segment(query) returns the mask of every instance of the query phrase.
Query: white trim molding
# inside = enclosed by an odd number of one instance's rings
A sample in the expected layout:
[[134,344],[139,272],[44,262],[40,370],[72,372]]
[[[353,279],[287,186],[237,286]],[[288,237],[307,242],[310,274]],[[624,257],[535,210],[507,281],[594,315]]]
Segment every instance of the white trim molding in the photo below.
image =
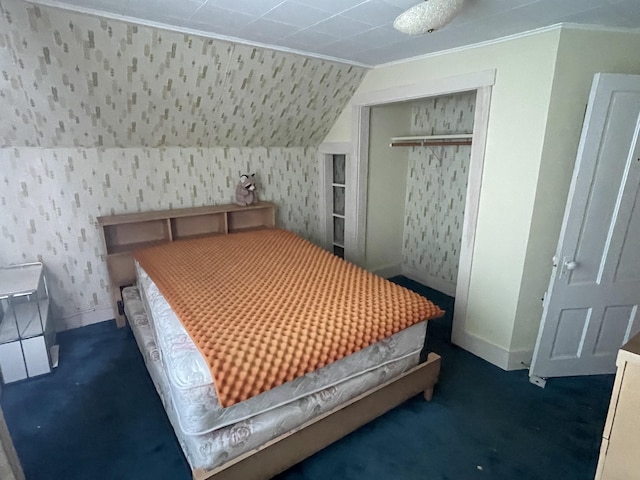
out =
[[482,174],[484,166],[484,159],[488,128],[492,88],[488,86],[477,88],[473,136],[471,148],[467,190],[465,204],[465,212],[463,221],[457,282],[455,294],[455,304],[452,335],[452,342],[459,345],[458,338],[466,329],[469,293],[479,207],[482,183]]
[[[356,253],[348,258],[358,264],[364,259],[366,231],[367,199],[367,182],[369,155],[369,121],[371,106],[414,100],[423,98],[476,90],[476,102],[468,181],[457,282],[454,290],[450,285],[442,285],[430,278],[428,283],[449,295],[455,295],[455,303],[452,341],[458,345],[463,346],[460,342],[464,341],[466,331],[467,309],[479,206],[485,150],[488,130],[492,88],[496,78],[496,69],[477,72],[425,81],[418,84],[410,84],[358,94],[352,98],[352,122],[354,145],[354,152],[349,171],[353,178],[352,188],[347,188],[351,205],[355,205],[354,217],[350,217],[354,230],[347,236],[348,250]],[[425,275],[416,275],[419,279]]]
[[196,29],[159,22],[107,11],[94,8],[71,4],[54,0],[33,0],[32,3],[74,12],[84,14],[160,29],[191,35],[225,41],[236,44],[240,44],[314,58],[344,64],[370,69],[374,66],[350,60],[317,53],[290,48],[274,44],[269,44],[251,40],[225,35],[203,30]]
[[347,211],[348,223],[345,233],[345,258],[359,266],[363,266],[365,257],[366,220],[367,212],[368,173],[369,153],[370,107],[358,105],[353,107],[352,117],[353,121],[354,154],[348,165],[347,174],[346,202],[349,207]]
[[522,350],[512,351],[508,353],[508,360],[506,370],[510,371],[515,370],[529,369],[533,356],[533,349]]
[[353,146],[352,142],[325,142],[320,144],[317,148],[319,153],[332,154],[338,154],[353,155]]
[[464,349],[498,367],[507,371],[527,369],[530,363],[534,351],[530,350],[515,351],[511,352],[480,337],[467,331],[459,335],[457,345]]
[[324,152],[318,149],[317,157],[319,169],[319,184],[318,188],[319,196],[319,209],[320,227],[319,238],[323,248],[332,251],[333,227],[331,211],[332,191],[332,184],[331,179],[333,175],[332,168],[332,154]]
[[634,33],[640,32],[639,28],[619,27],[615,27],[599,25],[568,23],[559,23],[521,32],[514,34],[462,46],[436,51],[424,54],[392,61],[373,66],[374,69],[380,69],[426,59],[460,52],[510,41],[531,36],[562,29],[583,30],[597,32]]
[[356,94],[352,98],[351,102],[355,110],[359,108],[413,100],[429,97],[474,90],[484,87],[492,87],[495,83],[496,69],[482,71],[428,80],[419,83],[407,84],[389,88]]

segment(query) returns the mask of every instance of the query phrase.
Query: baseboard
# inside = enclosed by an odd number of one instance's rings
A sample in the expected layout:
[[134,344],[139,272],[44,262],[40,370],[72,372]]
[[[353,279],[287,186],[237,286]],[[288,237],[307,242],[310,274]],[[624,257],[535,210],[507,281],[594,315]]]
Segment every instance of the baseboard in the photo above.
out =
[[528,350],[510,351],[509,354],[507,369],[508,371],[526,369],[530,367],[533,355],[533,350],[527,349]]
[[426,286],[452,297],[455,297],[456,291],[456,284],[430,275],[425,272],[403,264],[401,267],[401,274]]
[[370,271],[375,274],[384,278],[389,278],[403,274],[401,268],[399,264],[394,264],[396,265],[391,265],[374,269]]
[[[454,323],[454,330],[452,336],[453,343],[496,366],[508,371],[522,369],[528,369],[531,362],[533,351],[527,350],[509,351],[490,342],[467,331],[456,329]],[[403,264],[401,270],[402,275],[452,297],[456,297],[456,285],[450,282],[431,276],[427,273]]]
[[523,369],[527,369],[532,357],[532,350],[510,351],[491,343],[484,339],[468,332],[455,331],[452,335],[452,343],[453,343],[496,366],[507,371]]
[[85,326],[110,320],[114,318],[112,307],[102,307],[76,313],[69,316],[57,319],[56,326],[56,331],[59,332]]

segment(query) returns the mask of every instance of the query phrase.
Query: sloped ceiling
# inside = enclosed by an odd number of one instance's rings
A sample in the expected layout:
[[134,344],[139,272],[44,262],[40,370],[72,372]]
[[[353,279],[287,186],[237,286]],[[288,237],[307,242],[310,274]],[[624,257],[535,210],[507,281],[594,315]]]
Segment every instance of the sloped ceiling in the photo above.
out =
[[360,83],[367,69],[303,56],[172,32],[30,4],[17,0],[0,0],[0,110],[0,146],[79,147],[174,146],[313,146],[321,142]]

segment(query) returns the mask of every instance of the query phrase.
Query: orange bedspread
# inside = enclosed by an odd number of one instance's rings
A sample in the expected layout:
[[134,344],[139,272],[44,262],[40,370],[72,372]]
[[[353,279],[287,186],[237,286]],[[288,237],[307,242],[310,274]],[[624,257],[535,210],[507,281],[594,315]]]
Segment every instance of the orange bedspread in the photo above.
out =
[[177,315],[210,366],[220,404],[225,407],[249,398],[335,361],[423,320],[442,316],[442,310],[421,296],[346,262],[290,232],[278,228],[174,242],[136,252],[135,257],[157,286]]

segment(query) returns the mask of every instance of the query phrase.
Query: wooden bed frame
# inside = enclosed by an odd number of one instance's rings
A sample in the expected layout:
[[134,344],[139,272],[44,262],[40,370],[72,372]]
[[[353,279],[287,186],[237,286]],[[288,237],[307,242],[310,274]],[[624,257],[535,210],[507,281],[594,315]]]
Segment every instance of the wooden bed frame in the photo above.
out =
[[[431,400],[440,369],[441,359],[436,353],[430,353],[426,361],[401,375],[365,392],[360,395],[251,451],[244,454],[212,470],[197,469],[192,471],[194,480],[255,480],[268,479],[292,466],[416,395],[422,392],[427,401]],[[102,231],[111,288],[113,294],[114,314],[119,326],[126,325],[122,303],[121,288],[135,284],[135,271],[132,253],[137,249],[154,244],[206,235],[220,235],[258,228],[271,228],[275,226],[275,206],[268,202],[261,202],[247,207],[240,207],[235,204],[98,217],[98,222]]]
[[353,399],[287,433],[280,436],[260,447],[236,458],[217,468],[209,471],[198,469],[192,472],[194,480],[212,479],[217,480],[264,480],[269,479],[357,429],[414,396],[422,392],[427,401],[431,400],[434,386],[438,379],[441,357],[434,353],[430,353],[426,361],[401,375],[359,395]]

